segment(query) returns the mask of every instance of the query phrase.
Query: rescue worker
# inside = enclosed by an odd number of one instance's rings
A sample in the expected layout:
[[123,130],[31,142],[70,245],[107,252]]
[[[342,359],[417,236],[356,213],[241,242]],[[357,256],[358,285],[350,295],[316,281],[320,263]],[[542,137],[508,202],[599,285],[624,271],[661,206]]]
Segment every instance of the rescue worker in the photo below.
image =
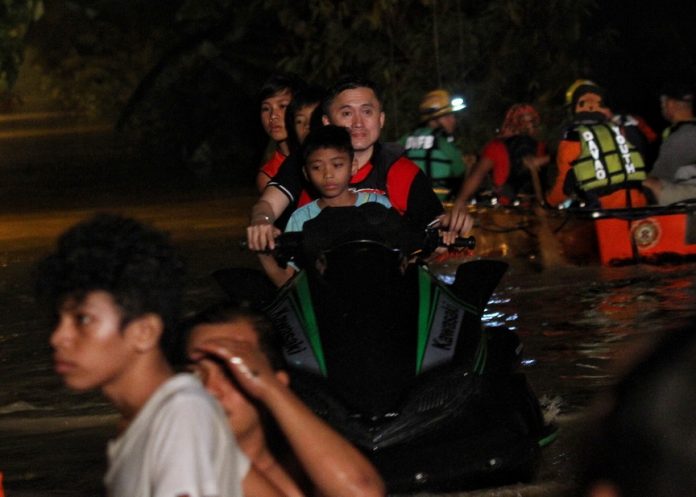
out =
[[454,113],[466,108],[462,99],[452,99],[450,93],[442,89],[436,89],[426,94],[419,106],[419,113],[420,123],[418,128],[401,138],[400,143],[406,148],[406,156],[414,162],[426,175],[431,181],[435,192],[440,200],[445,200],[449,197],[452,190],[464,175],[466,169],[461,153],[453,143],[454,139],[453,134],[458,124]]
[[519,193],[533,193],[531,170],[537,175],[540,168],[546,165],[550,160],[544,143],[537,140],[538,131],[540,127],[540,115],[531,104],[519,103],[511,106],[507,111],[497,136],[485,145],[479,159],[473,167],[454,202],[464,207],[489,175],[495,193],[502,204],[511,204]]
[[645,206],[647,202],[640,183],[646,178],[645,165],[641,155],[625,136],[622,128],[610,122],[612,114],[607,105],[605,90],[590,80],[577,80],[566,92],[566,102],[570,107],[573,121],[565,131],[559,144],[556,159],[557,173],[555,182],[547,196],[548,204],[556,206],[573,197],[581,200],[585,206],[593,208],[620,208]]
[[664,89],[660,97],[662,115],[671,124],[664,132],[658,156],[650,175],[644,183],[645,187],[651,190],[658,204],[664,205],[696,198],[696,119],[693,108],[694,92],[687,86],[682,86],[675,83]]

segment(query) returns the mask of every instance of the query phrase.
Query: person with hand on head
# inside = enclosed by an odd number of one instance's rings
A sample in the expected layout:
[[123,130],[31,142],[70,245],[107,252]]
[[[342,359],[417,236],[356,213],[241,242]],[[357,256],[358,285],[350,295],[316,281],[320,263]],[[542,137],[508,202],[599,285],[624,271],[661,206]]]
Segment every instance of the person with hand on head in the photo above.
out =
[[660,97],[662,115],[670,124],[663,134],[662,143],[659,149],[658,156],[648,178],[642,184],[652,192],[658,204],[667,205],[681,201],[696,198],[696,120],[693,109],[694,93],[688,85],[673,83],[666,86]]
[[[289,376],[282,368],[284,363],[271,323],[261,314],[248,308],[219,303],[197,314],[183,323],[180,338],[184,349],[207,388],[220,401],[242,449],[258,472],[284,495],[291,497],[314,495],[329,497],[380,497],[385,495],[384,483],[372,464],[351,444],[312,412],[289,388]],[[275,425],[282,439],[281,449],[271,449],[270,424]],[[245,495],[263,495],[251,484],[245,487]]]
[[128,218],[103,214],[77,224],[62,235],[55,250],[44,259],[38,267],[37,294],[55,318],[50,340],[56,371],[71,390],[82,391],[99,389],[121,415],[121,432],[108,446],[108,470],[104,479],[107,494],[112,497],[241,497],[241,480],[249,473],[250,463],[235,442],[220,407],[192,374],[176,374],[165,353],[165,347],[171,340],[180,305],[183,282],[183,265],[165,234]]
[[260,116],[263,129],[276,146],[272,157],[264,164],[260,168],[257,174],[256,182],[258,190],[262,193],[270,179],[275,175],[290,151],[288,143],[288,135],[285,122],[285,113],[295,94],[305,85],[300,79],[292,75],[277,74],[272,76],[264,83],[259,91],[258,98],[260,105]]
[[[322,105],[324,123],[345,127],[349,131],[356,161],[357,171],[351,180],[351,187],[359,191],[373,192],[387,195],[393,207],[415,227],[424,228],[436,218],[440,218],[442,226],[449,230],[442,236],[450,244],[460,232],[464,233],[471,228],[471,219],[462,219],[455,230],[447,226],[447,219],[441,216],[443,208],[433,191],[428,179],[413,162],[402,156],[402,148],[381,144],[379,140],[385,117],[378,89],[372,81],[354,76],[344,76],[329,89]],[[251,250],[262,251],[274,247],[278,232],[272,224],[288,206],[298,207],[312,200],[306,189],[298,159],[291,156],[285,162],[252,209],[247,234],[248,245]]]
[[[285,232],[300,232],[305,222],[315,217],[326,207],[338,207],[359,206],[369,202],[377,202],[388,208],[392,206],[386,196],[371,192],[354,191],[350,188],[351,178],[358,168],[353,160],[354,154],[349,133],[345,128],[328,124],[309,133],[301,149],[304,176],[318,194],[318,198],[294,211],[288,221]],[[285,268],[280,267],[271,254],[259,254],[259,259],[267,275],[276,286],[282,286],[295,274],[296,267],[289,265]]]
[[453,187],[459,183],[467,170],[460,151],[454,144],[454,134],[457,124],[455,113],[465,109],[464,101],[460,98],[453,99],[449,92],[440,88],[430,92],[425,95],[419,106],[419,116],[420,122],[417,128],[403,137],[399,142],[406,148],[406,156],[419,166],[431,181],[435,192],[440,200],[446,200],[450,197]]

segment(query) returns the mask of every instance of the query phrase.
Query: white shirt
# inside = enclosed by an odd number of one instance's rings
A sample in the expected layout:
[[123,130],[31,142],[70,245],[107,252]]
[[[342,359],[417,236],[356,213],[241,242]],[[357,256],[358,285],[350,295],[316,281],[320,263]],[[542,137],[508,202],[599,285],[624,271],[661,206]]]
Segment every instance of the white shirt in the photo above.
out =
[[250,463],[238,447],[221,408],[193,375],[184,373],[176,375],[163,384],[150,398],[124,433],[119,437],[109,442],[107,450],[110,466],[104,480],[109,497],[242,497],[241,482],[249,469]]

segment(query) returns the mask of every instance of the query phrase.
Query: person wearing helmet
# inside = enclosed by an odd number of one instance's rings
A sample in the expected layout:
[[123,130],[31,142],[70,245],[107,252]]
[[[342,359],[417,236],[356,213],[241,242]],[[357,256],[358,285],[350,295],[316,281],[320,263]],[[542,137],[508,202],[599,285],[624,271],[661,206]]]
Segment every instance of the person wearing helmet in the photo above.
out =
[[591,80],[578,80],[566,91],[566,103],[570,108],[572,116],[571,124],[565,129],[557,150],[556,161],[557,172],[554,184],[547,195],[547,202],[555,207],[568,199],[577,198],[588,207],[599,208],[620,208],[645,206],[647,202],[642,190],[641,182],[646,178],[644,159],[627,137],[625,129],[611,122],[612,114],[606,102],[606,91]]
[[419,127],[401,138],[400,143],[406,148],[406,156],[418,165],[421,170],[430,178],[435,192],[441,200],[446,200],[450,195],[453,186],[464,174],[466,169],[461,153],[453,143],[453,133],[457,125],[455,113],[465,107],[462,99],[453,99],[448,91],[441,89],[437,89],[426,94],[419,106]]
[[531,104],[519,103],[511,106],[507,111],[497,136],[485,145],[478,160],[463,185],[454,204],[463,209],[470,199],[474,195],[489,174],[493,189],[501,203],[510,204],[521,193],[534,193],[530,169],[538,170],[549,162],[545,144],[536,139],[540,125],[540,115]]

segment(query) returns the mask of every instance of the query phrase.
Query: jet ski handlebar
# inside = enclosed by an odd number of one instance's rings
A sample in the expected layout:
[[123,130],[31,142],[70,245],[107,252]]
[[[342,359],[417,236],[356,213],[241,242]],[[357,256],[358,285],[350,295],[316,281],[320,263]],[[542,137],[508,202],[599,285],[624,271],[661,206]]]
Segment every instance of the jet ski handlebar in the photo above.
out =
[[[474,236],[464,237],[457,237],[453,243],[449,245],[445,244],[437,228],[429,227],[424,230],[424,236],[422,246],[417,252],[420,255],[429,255],[437,249],[441,247],[453,250],[460,249],[474,249],[476,245],[476,240]],[[275,249],[262,251],[260,253],[272,254],[278,258],[288,260],[292,258],[301,251],[304,239],[302,232],[286,232],[277,237],[275,241]],[[240,248],[247,249],[248,245],[246,241],[240,241]],[[370,241],[361,239],[355,241]]]
[[453,249],[474,249],[476,246],[476,240],[474,236],[464,237],[457,237],[453,243],[449,245],[445,244],[437,228],[429,228],[431,227],[425,229],[425,238],[423,251],[430,253],[436,249],[442,247]]

